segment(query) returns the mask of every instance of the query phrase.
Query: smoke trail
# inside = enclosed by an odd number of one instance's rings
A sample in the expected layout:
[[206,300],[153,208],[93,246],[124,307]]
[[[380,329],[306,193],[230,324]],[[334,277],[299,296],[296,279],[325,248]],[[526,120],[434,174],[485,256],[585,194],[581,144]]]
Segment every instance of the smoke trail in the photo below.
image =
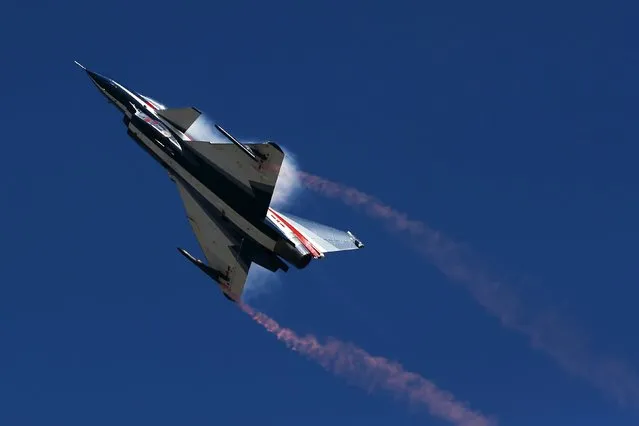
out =
[[594,354],[583,334],[555,313],[536,313],[524,305],[520,296],[509,286],[488,274],[469,250],[422,222],[408,219],[406,215],[397,211],[373,197],[360,191],[301,171],[299,176],[307,187],[327,197],[339,198],[347,204],[365,209],[368,214],[384,220],[395,229],[417,238],[417,249],[427,257],[449,279],[461,283],[488,312],[500,319],[502,325],[527,335],[533,348],[543,351],[570,373],[588,381],[606,395],[612,397],[621,405],[639,405],[639,378],[633,367],[622,360],[603,355]]
[[[271,205],[279,209],[289,205],[300,195],[302,184],[298,176],[299,170],[297,162],[294,155],[284,147],[282,147],[286,155],[282,164],[272,198]],[[282,282],[276,274],[256,264],[252,264],[247,279],[244,296],[247,301],[252,300],[263,294],[269,293],[281,286]],[[230,143],[215,129],[213,124],[208,117],[201,115],[186,132],[194,139],[214,143]],[[242,140],[240,142],[249,143],[252,141]]]
[[281,326],[275,321],[264,314],[255,311],[247,305],[240,305],[241,309],[291,349],[304,355],[320,364],[324,369],[337,375],[346,377],[350,382],[371,392],[379,388],[384,389],[397,396],[403,396],[413,404],[427,407],[431,414],[459,426],[489,426],[497,424],[496,420],[485,416],[468,408],[465,404],[458,401],[448,392],[438,389],[434,384],[415,373],[405,371],[401,365],[381,357],[372,356],[362,349],[335,339],[330,339],[324,345],[313,335],[300,337],[292,330]]

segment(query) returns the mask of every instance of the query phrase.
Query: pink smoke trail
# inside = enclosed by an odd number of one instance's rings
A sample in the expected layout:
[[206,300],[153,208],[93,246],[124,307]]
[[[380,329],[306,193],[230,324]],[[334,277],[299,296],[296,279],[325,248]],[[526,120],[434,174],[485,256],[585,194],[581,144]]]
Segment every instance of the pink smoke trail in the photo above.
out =
[[492,426],[497,424],[496,420],[473,411],[464,404],[455,400],[451,394],[437,388],[434,384],[415,373],[405,371],[401,365],[381,357],[374,357],[356,346],[333,339],[322,345],[314,335],[299,336],[292,330],[281,326],[274,320],[244,304],[240,304],[240,308],[259,324],[294,351],[298,352],[315,361],[328,371],[347,378],[350,382],[370,391],[380,387],[398,396],[406,396],[411,403],[426,406],[431,414],[459,426]]
[[304,172],[298,173],[306,187],[328,197],[340,199],[348,205],[364,208],[368,214],[384,220],[396,229],[418,238],[417,249],[426,256],[448,278],[464,285],[477,301],[490,313],[500,319],[502,325],[527,335],[533,347],[548,354],[565,370],[588,381],[605,394],[612,397],[621,405],[639,405],[639,378],[633,367],[622,360],[593,354],[583,333],[568,325],[564,319],[553,313],[535,314],[521,302],[521,298],[512,288],[499,280],[489,276],[467,248],[453,241],[440,232],[433,229],[423,222],[408,219],[406,215],[384,204],[372,196],[350,187]]

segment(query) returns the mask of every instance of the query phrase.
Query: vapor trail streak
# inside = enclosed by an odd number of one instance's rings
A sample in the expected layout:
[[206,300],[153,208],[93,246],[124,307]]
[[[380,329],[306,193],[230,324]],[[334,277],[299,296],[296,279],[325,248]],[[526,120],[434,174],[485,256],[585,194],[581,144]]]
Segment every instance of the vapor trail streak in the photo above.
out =
[[404,396],[413,404],[426,406],[431,414],[459,426],[491,426],[497,424],[496,420],[487,417],[466,407],[463,403],[456,401],[450,393],[438,389],[434,384],[415,373],[405,371],[401,365],[381,357],[376,357],[353,345],[330,338],[327,343],[321,344],[315,336],[311,335],[300,337],[292,330],[281,326],[275,321],[264,314],[254,311],[251,307],[241,304],[241,309],[248,314],[259,324],[294,351],[298,352],[315,361],[328,371],[347,378],[351,382],[371,392],[377,388],[382,388],[397,396]]
[[533,347],[543,351],[550,356],[565,370],[588,381],[606,395],[614,398],[619,404],[639,406],[639,378],[633,367],[624,361],[607,356],[594,354],[580,331],[568,325],[559,315],[550,313],[536,313],[524,304],[512,287],[489,275],[469,250],[422,222],[408,219],[406,215],[384,204],[371,195],[315,175],[299,172],[300,178],[308,188],[328,197],[340,199],[347,204],[363,208],[371,215],[382,219],[398,230],[418,238],[417,248],[448,278],[464,285],[477,301],[490,313],[499,318],[504,326],[520,332],[528,336]]

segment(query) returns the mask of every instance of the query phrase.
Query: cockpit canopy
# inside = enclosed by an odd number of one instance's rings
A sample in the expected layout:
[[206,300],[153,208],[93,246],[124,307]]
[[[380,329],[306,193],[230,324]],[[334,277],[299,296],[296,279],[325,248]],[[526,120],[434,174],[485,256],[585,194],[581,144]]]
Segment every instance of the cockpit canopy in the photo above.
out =
[[165,110],[166,106],[155,100],[147,96],[141,94],[137,94],[153,108],[156,110]]

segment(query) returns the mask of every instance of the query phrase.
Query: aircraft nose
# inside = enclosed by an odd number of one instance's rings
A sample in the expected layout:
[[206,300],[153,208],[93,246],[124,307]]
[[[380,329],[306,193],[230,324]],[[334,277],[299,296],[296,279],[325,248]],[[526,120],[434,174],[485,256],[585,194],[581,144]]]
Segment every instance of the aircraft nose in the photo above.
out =
[[93,82],[99,86],[100,88],[105,89],[107,88],[109,84],[109,80],[106,78],[97,73],[93,72],[89,70],[85,70]]
[[111,80],[103,76],[88,69],[77,61],[74,61],[77,65],[85,71],[93,82],[99,89],[106,90],[111,86]]
[[85,70],[90,78],[99,88],[104,90],[108,90],[111,85],[111,81],[107,78],[99,74],[94,72],[87,69],[88,70]]

